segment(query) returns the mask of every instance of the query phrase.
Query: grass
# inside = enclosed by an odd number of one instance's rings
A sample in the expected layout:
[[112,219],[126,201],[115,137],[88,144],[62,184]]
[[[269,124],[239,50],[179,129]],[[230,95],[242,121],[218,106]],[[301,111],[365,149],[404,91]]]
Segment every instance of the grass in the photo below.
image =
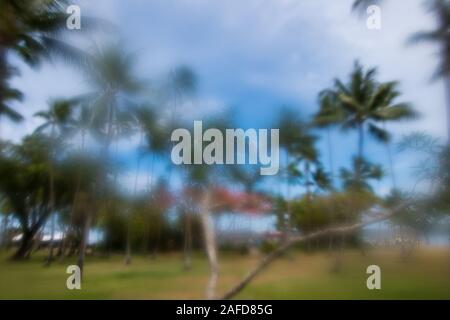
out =
[[[371,250],[365,257],[358,251],[348,251],[344,253],[343,266],[341,273],[331,273],[330,268],[333,261],[328,253],[307,254],[299,252],[293,252],[277,261],[255,279],[237,298],[248,299],[435,299],[450,299],[450,253],[448,248],[417,250],[407,262],[402,261],[397,250]],[[144,257],[134,257],[132,264],[126,267],[123,263],[123,257],[118,255],[107,258],[88,258],[85,270],[85,276],[81,290],[67,290],[66,285],[66,267],[75,261],[55,262],[51,267],[43,267],[43,254],[37,255],[25,262],[8,262],[6,253],[0,253],[0,299],[190,299],[202,299],[208,273],[208,267],[205,257],[199,253],[194,256],[192,270],[186,272],[182,268],[181,254],[164,254],[154,260]],[[246,274],[261,258],[228,253],[220,255],[221,273],[218,291],[223,293]],[[380,265],[382,273],[382,290],[368,290],[366,286],[366,267],[372,264]]]

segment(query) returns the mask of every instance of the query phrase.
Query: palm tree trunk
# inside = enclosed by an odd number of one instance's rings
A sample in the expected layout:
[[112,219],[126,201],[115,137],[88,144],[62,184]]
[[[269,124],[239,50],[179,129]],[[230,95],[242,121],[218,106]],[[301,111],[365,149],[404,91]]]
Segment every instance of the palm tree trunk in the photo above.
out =
[[358,126],[358,156],[362,161],[364,154],[364,127],[362,123],[361,122]]
[[[126,238],[126,245],[125,264],[127,265],[131,264],[131,233],[131,215],[127,218],[129,219],[128,224]],[[137,185],[140,169],[141,158],[139,154],[138,153],[136,172],[134,184],[134,196],[136,196],[137,192]],[[139,144],[139,150],[142,146],[142,145],[144,134],[142,130],[141,129]]]
[[49,254],[46,261],[46,265],[50,265],[53,260],[54,246],[55,223],[54,202],[55,202],[54,187],[54,182],[53,159],[53,150],[55,146],[54,142],[55,136],[55,126],[56,125],[52,124],[51,135],[51,148],[49,166],[50,184],[49,189],[50,187],[50,197],[49,210],[52,215],[51,226],[51,239],[49,251]]
[[[310,179],[310,166],[308,162],[305,163],[306,184],[306,201],[309,203],[311,199],[310,186],[309,187]],[[312,225],[311,220],[311,213],[309,212],[306,213],[307,217],[307,222],[308,232],[312,231],[311,230]],[[307,251],[310,252],[311,250],[311,241],[309,238],[307,241]]]
[[[327,133],[327,141],[328,149],[329,163],[331,178],[331,187],[334,187],[334,179],[335,175],[334,170],[333,151],[331,134],[331,130],[330,127],[326,127]],[[333,235],[329,234],[329,251],[331,252],[333,245]],[[332,213],[330,211],[330,222]]]
[[395,172],[394,167],[394,161],[392,153],[392,150],[390,142],[388,142],[387,145],[387,149],[389,161],[391,175],[392,181],[393,189],[396,189],[397,187]]
[[64,240],[65,238],[67,233],[67,229],[66,229],[63,224],[60,229],[64,231],[62,231],[61,238],[56,256],[60,257],[63,256],[64,248],[65,250],[64,243],[65,245]]
[[[391,179],[392,177],[392,183],[393,189],[396,189],[396,178],[395,174],[393,157],[392,153],[391,142],[389,141],[387,141],[386,146],[388,157],[390,169]],[[383,129],[386,130],[386,124],[387,123],[383,122]]]
[[331,135],[331,131],[329,127],[327,129],[327,140],[328,150],[329,164],[331,176],[331,183],[333,186],[334,180],[334,169],[333,152]]
[[446,110],[447,128],[447,143],[450,147],[450,75],[447,75],[445,78],[445,82],[446,102]]
[[11,258],[13,260],[22,260],[27,258],[32,247],[33,242],[33,238],[35,234],[36,233],[30,230],[26,230],[28,231],[22,232],[22,236],[21,243],[18,249]]
[[356,169],[355,167],[356,173],[356,180],[359,184],[361,177],[362,164],[364,153],[364,128],[363,123],[359,123],[358,126],[358,158],[356,162]]
[[286,195],[287,205],[286,207],[287,211],[287,217],[288,221],[285,221],[284,224],[285,227],[283,231],[284,232],[283,237],[283,241],[287,240],[288,236],[289,238],[289,233],[292,227],[291,222],[292,221],[291,214],[291,208],[290,191],[289,170],[289,166],[290,158],[288,152],[286,155],[286,161],[285,165],[286,169],[286,183],[287,191]]
[[92,219],[90,210],[89,210],[85,219],[85,222],[83,228],[82,234],[79,251],[78,255],[77,264],[80,269],[81,275],[82,278],[83,276],[84,266],[86,250],[88,244],[89,238],[89,232],[91,223],[91,219]]
[[1,243],[1,247],[6,248],[7,250],[8,246],[9,238],[8,236],[9,220],[8,214],[4,214],[4,216],[2,220],[2,226]]
[[[60,258],[61,260],[65,258],[65,249],[67,240],[66,239],[69,235],[74,224],[75,209],[77,206],[77,204],[81,186],[81,170],[82,170],[81,166],[78,167],[77,176],[77,180],[76,187],[72,204],[70,212],[69,223],[68,229],[65,235],[62,239],[61,252]],[[83,129],[81,132],[81,153],[85,152],[84,151],[85,143],[85,132]]]
[[54,245],[55,239],[54,241],[55,235],[55,227],[56,221],[55,223],[56,215],[54,214],[52,214],[51,221],[51,238],[49,246],[49,252],[45,265],[48,266],[50,265],[53,260],[54,252]]
[[210,201],[211,195],[209,189],[205,189],[200,210],[202,224],[204,237],[205,247],[208,259],[210,270],[209,278],[206,289],[206,299],[214,299],[216,296],[216,288],[219,275],[219,266],[217,252],[216,236],[215,233],[214,226],[210,211]]
[[130,222],[131,218],[129,217],[128,216],[129,220],[127,225],[126,240],[126,249],[124,263],[127,265],[131,264],[131,220]]
[[185,270],[190,270],[192,265],[192,226],[191,213],[187,211],[185,213],[185,228],[184,247],[183,262],[183,266]]
[[[153,186],[153,181],[154,163],[155,157],[153,153],[152,157],[149,170],[149,173],[147,177],[147,181],[148,189],[153,198],[152,192]],[[147,230],[148,240],[146,241],[149,241],[150,237],[150,223],[147,223]],[[149,251],[150,258],[152,255],[150,252],[150,244],[151,243],[147,242],[146,246]],[[152,199],[150,199],[149,204],[149,210],[152,203]]]

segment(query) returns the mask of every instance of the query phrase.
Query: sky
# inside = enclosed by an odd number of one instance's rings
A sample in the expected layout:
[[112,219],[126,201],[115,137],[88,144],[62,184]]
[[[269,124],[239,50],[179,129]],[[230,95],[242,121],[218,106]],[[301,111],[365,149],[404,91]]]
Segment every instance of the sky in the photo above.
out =
[[[403,94],[399,100],[411,102],[422,116],[417,121],[387,126],[394,133],[394,144],[403,135],[416,130],[425,131],[442,139],[445,135],[445,106],[443,84],[439,81],[432,82],[431,78],[438,62],[437,47],[427,44],[407,46],[407,39],[416,31],[432,29],[434,24],[433,18],[425,9],[423,0],[387,1],[382,8],[382,30],[369,30],[366,26],[366,17],[350,13],[352,0],[215,0],[131,0],[127,1],[109,0],[80,1],[81,15],[92,15],[112,21],[119,27],[117,35],[129,50],[136,53],[136,71],[143,78],[158,79],[178,65],[188,65],[198,74],[199,89],[195,97],[184,102],[182,115],[198,121],[209,114],[231,107],[239,125],[245,128],[271,128],[283,105],[291,106],[306,118],[318,110],[317,94],[330,85],[335,77],[346,80],[356,58],[365,66],[378,68],[380,81],[398,80]],[[59,63],[45,64],[38,70],[31,69],[14,59],[23,74],[12,82],[27,95],[25,101],[16,108],[26,116],[26,121],[17,125],[2,121],[2,136],[18,141],[26,134],[30,134],[41,121],[32,116],[36,111],[45,109],[49,98],[77,95],[87,90],[86,82],[77,70]],[[356,151],[356,134],[344,134],[336,130],[332,132],[333,150],[336,168],[347,167]],[[394,167],[400,187],[407,189],[414,183],[410,168],[417,162],[413,155],[394,153]],[[124,140],[119,147],[127,161],[127,172],[122,179],[129,189],[133,185],[135,169],[132,144]],[[386,147],[370,140],[365,151],[372,161],[388,167]],[[387,194],[393,185],[388,175],[384,180],[374,185],[378,193]],[[325,140],[321,139],[319,145],[323,161],[326,167],[328,155]],[[143,187],[147,178],[143,172],[139,177],[139,186]]]

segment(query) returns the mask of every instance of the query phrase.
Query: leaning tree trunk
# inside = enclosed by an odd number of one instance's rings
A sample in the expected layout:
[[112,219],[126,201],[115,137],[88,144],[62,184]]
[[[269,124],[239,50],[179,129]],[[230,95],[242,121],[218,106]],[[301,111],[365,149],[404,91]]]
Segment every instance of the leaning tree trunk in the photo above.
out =
[[277,249],[263,258],[260,263],[241,280],[221,297],[221,299],[231,299],[243,290],[253,279],[281,256],[289,249],[295,245],[299,244],[309,239],[321,238],[330,234],[342,235],[350,233],[372,224],[388,219],[406,207],[406,204],[402,204],[397,207],[384,214],[370,220],[363,222],[356,223],[352,225],[346,225],[324,229],[305,235],[293,237],[287,242],[282,245]]
[[202,224],[205,246],[206,251],[210,268],[210,272],[205,294],[206,299],[214,299],[216,296],[216,291],[217,283],[219,275],[219,266],[217,252],[216,236],[215,233],[214,226],[210,211],[210,205],[211,197],[210,190],[205,190],[201,203],[200,212]]
[[13,260],[23,260],[29,257],[29,253],[32,248],[33,242],[33,238],[35,234],[36,233],[31,230],[27,230],[27,231],[22,232],[22,238],[21,243],[18,249],[11,258]]

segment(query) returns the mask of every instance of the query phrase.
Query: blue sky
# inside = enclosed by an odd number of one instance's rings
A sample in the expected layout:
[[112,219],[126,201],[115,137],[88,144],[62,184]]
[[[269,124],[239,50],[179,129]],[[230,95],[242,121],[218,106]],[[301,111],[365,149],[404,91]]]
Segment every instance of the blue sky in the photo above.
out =
[[[137,66],[138,74],[143,77],[157,79],[176,66],[182,64],[191,66],[199,76],[199,91],[196,97],[184,103],[184,113],[199,121],[205,115],[232,107],[239,124],[244,127],[264,128],[271,127],[282,105],[290,105],[306,117],[317,110],[317,93],[331,84],[334,77],[346,78],[355,59],[359,59],[365,66],[378,66],[380,80],[399,80],[404,94],[400,100],[412,102],[422,116],[420,120],[390,127],[397,140],[404,134],[414,130],[426,131],[438,137],[445,136],[445,111],[443,83],[429,81],[437,63],[436,48],[430,45],[405,46],[407,38],[416,31],[433,28],[433,17],[426,13],[422,0],[388,1],[382,10],[382,30],[367,30],[365,20],[350,13],[352,0],[242,0],[160,0],[142,1],[97,0],[80,2],[82,13],[109,19],[118,25],[121,38],[129,49],[138,55]],[[53,65],[46,64],[38,70],[32,70],[21,64],[22,76],[15,79],[14,84],[26,93],[26,101],[16,107],[28,117],[26,122],[16,125],[2,121],[2,135],[17,141],[25,134],[30,133],[40,122],[30,116],[45,106],[49,97],[70,96],[86,91],[86,83],[77,71],[57,63]],[[333,135],[333,145],[336,167],[348,166],[356,148],[356,135],[342,134],[336,131]],[[416,162],[410,155],[395,154],[395,167],[401,187],[408,189],[412,183],[410,167]],[[366,150],[372,161],[388,166],[385,147],[370,141]],[[389,191],[391,183],[388,177],[374,187],[383,195]],[[134,168],[131,160],[125,180],[131,187]],[[129,142],[124,141],[119,147],[126,156],[132,153]],[[325,165],[327,156],[324,139],[319,144]],[[139,180],[143,186],[146,177],[143,173]]]

